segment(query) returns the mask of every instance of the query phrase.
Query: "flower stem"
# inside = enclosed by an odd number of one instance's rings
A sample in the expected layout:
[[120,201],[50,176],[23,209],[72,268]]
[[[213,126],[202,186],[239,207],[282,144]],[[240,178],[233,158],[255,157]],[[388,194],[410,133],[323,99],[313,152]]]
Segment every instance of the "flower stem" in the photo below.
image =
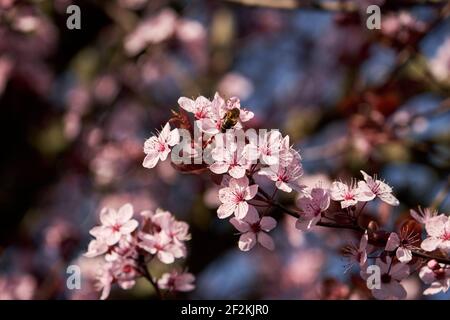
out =
[[163,300],[163,296],[161,291],[158,285],[154,280],[152,276],[147,267],[144,256],[140,255],[139,257],[139,261],[141,266],[141,270],[143,277],[147,279],[154,288],[157,296],[159,300]]

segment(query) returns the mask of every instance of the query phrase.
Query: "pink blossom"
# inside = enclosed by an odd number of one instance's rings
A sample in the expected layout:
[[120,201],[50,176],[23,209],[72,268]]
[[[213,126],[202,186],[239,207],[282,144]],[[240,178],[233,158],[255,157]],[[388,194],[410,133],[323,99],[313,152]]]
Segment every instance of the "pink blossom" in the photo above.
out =
[[134,286],[136,282],[136,278],[140,277],[141,275],[138,264],[136,259],[127,258],[123,256],[113,262],[112,263],[111,268],[113,276],[117,283],[122,289],[126,290],[130,289]]
[[245,176],[239,179],[231,178],[229,182],[228,187],[223,188],[219,190],[219,199],[222,203],[217,210],[218,216],[221,219],[227,218],[234,213],[237,219],[242,219],[246,216],[248,212],[252,212],[257,210],[252,206],[247,203],[247,202],[255,197],[258,189],[258,185],[254,184],[254,185],[249,186],[249,179]]
[[[377,197],[381,200],[393,206],[399,206],[399,201],[392,194],[392,188],[388,185],[382,181],[368,175],[368,174],[361,170],[363,176],[365,181],[360,181],[358,184],[358,188],[364,192],[369,198],[369,194],[367,191],[367,187]],[[369,200],[364,200],[367,201]]]
[[[104,241],[107,245],[111,246],[119,242],[120,239],[125,236],[130,234],[132,232],[137,228],[138,224],[137,220],[132,219],[133,213],[133,208],[131,204],[125,204],[117,211],[111,208],[104,208],[100,214],[100,220],[102,224],[100,227],[96,227],[90,232],[97,237],[97,239]],[[93,245],[98,247],[98,244]]]
[[105,254],[108,250],[109,246],[102,240],[95,239],[90,241],[88,247],[88,251],[83,255],[89,258],[92,258],[101,255]]
[[195,285],[192,283],[196,280],[193,274],[185,272],[180,272],[173,270],[172,272],[163,274],[157,283],[159,288],[171,291],[177,291],[184,292],[191,291],[195,289]]
[[438,211],[437,210],[433,210],[429,208],[422,209],[419,206],[418,211],[416,211],[412,209],[410,211],[410,215],[417,221],[422,224],[426,224],[430,219],[438,215]]
[[299,184],[299,179],[303,174],[303,170],[302,166],[300,162],[301,158],[298,152],[293,151],[293,158],[290,163],[286,166],[279,165],[266,167],[259,170],[258,174],[261,175],[267,176],[270,180],[274,181],[277,188],[285,192],[291,192],[294,188],[294,190],[299,191],[305,188]]
[[444,293],[447,292],[450,286],[450,268],[444,264],[440,264],[435,260],[430,260],[426,266],[422,267],[419,273],[419,276],[424,283],[431,285],[422,293],[425,295],[433,295],[442,292]]
[[215,162],[211,164],[209,168],[213,173],[218,174],[223,174],[228,172],[231,177],[238,179],[244,177],[246,172],[250,167],[251,163],[247,159],[244,152],[244,146],[241,146],[234,142],[227,142],[229,141],[227,137],[228,135],[223,134],[215,135],[216,139],[216,147],[212,150],[211,155]]
[[124,44],[125,50],[128,55],[132,56],[136,55],[144,49],[149,44],[161,43],[173,35],[176,29],[177,17],[176,13],[170,9],[165,9],[155,16],[149,17],[139,24],[135,30],[125,38]]
[[249,121],[254,118],[254,113],[241,106],[240,101],[241,100],[236,97],[230,97],[226,102],[226,109],[229,110],[236,108],[240,110],[239,117],[239,121],[242,123]]
[[241,74],[236,72],[232,72],[224,75],[224,76],[220,81],[218,85],[219,90],[226,95],[231,96],[238,96],[244,99],[248,98],[254,91],[254,87],[252,82],[248,78]]
[[157,226],[160,230],[160,232],[164,232],[167,235],[173,240],[180,244],[184,241],[190,240],[191,238],[189,231],[189,225],[185,222],[176,220],[174,216],[168,211],[163,210],[158,208],[155,213],[156,214],[151,215],[151,221],[153,225]]
[[226,112],[235,108],[239,110],[239,121],[231,129],[242,129],[242,123],[248,121],[254,117],[253,112],[249,111],[241,107],[239,98],[233,97],[225,101],[217,92],[212,100],[211,105],[209,117],[202,119],[198,122],[198,126],[201,131],[209,134],[214,135],[221,132],[224,119]]
[[[404,288],[399,282],[409,276],[409,269],[408,265],[400,263],[394,263],[390,257],[386,257],[386,262],[379,258],[376,259],[376,264],[380,269],[380,284],[378,289],[375,285],[371,290],[374,297],[379,300],[395,300],[402,299],[406,298],[407,294],[406,290]],[[366,281],[371,274],[365,270],[361,270],[361,275]]]
[[112,272],[112,262],[102,263],[100,270],[99,268],[96,278],[97,280],[95,287],[98,291],[102,291],[100,299],[105,300],[109,295],[111,290],[111,286],[114,280],[114,278]]
[[272,238],[266,233],[268,232],[276,227],[276,221],[274,218],[265,216],[260,218],[256,210],[252,210],[241,220],[234,218],[230,219],[230,223],[241,233],[238,244],[240,250],[245,251],[249,251],[255,246],[256,242],[260,243],[261,245],[270,250],[274,250],[274,244]]
[[438,248],[446,250],[450,250],[450,218],[442,214],[435,217],[429,219],[425,225],[425,228],[429,236],[421,243],[421,248],[427,251],[433,251]]
[[176,30],[177,37],[182,41],[188,43],[198,44],[203,42],[206,38],[207,34],[205,27],[199,22],[194,20],[188,19],[179,19]]
[[396,252],[396,256],[399,261],[403,263],[407,263],[412,260],[412,251],[410,250],[410,246],[404,243],[397,234],[393,232],[394,233],[391,233],[386,244],[385,249],[387,251],[394,251]]
[[138,235],[141,240],[138,245],[143,249],[152,254],[157,256],[160,261],[166,264],[170,264],[174,262],[176,258],[181,258],[186,255],[185,248],[175,244],[172,240],[166,233],[162,232],[155,234],[148,234],[143,232]]
[[179,143],[180,137],[178,129],[171,130],[169,123],[166,123],[161,132],[157,136],[153,136],[146,140],[144,146],[144,152],[146,156],[143,162],[143,166],[147,168],[151,168],[155,167],[159,160],[164,161],[167,157],[171,150],[170,146],[171,147]]
[[250,161],[258,160],[259,159],[262,164],[269,165],[280,165],[280,154],[287,154],[283,151],[289,150],[289,136],[286,136],[283,140],[281,133],[273,130],[268,132],[264,132],[264,134],[260,135],[258,141],[250,140],[250,143],[246,147],[246,155]]
[[329,191],[320,187],[315,187],[310,190],[306,190],[304,194],[297,199],[297,207],[301,210],[300,215],[296,223],[296,228],[302,230],[308,230],[315,226],[319,221],[321,217],[321,213],[328,209],[330,202],[330,196]]
[[193,113],[196,120],[197,121],[208,118],[210,114],[211,110],[211,101],[206,98],[202,96],[198,96],[195,101],[191,99],[184,97],[178,98],[178,102],[179,106],[188,112]]
[[450,37],[448,36],[439,47],[436,52],[433,58],[429,62],[430,70],[433,74],[436,79],[440,81],[446,81],[446,82],[450,81]]
[[375,195],[371,190],[365,187],[365,185],[361,185],[360,187],[356,187],[355,183],[353,182],[349,185],[343,183],[338,181],[332,183],[330,191],[331,195],[331,199],[335,201],[340,201],[341,205],[341,208],[346,208],[355,205],[359,202],[364,202],[369,201],[374,199]]
[[366,264],[368,256],[367,252],[368,240],[368,236],[367,229],[366,231],[362,236],[360,240],[359,246],[355,246],[354,244],[349,245],[344,248],[344,255],[348,257],[350,261],[349,265],[347,269],[348,271],[352,266],[355,263],[362,267]]
[[31,300],[35,295],[37,287],[37,281],[32,275],[28,274],[16,274],[11,276],[0,275],[0,300]]
[[410,12],[402,11],[396,14],[389,14],[382,19],[381,32],[385,35],[392,38],[396,39],[402,43],[406,43],[411,40],[414,34],[422,32],[426,30],[426,25],[421,21],[420,21],[409,13]]
[[121,238],[119,242],[115,246],[111,247],[107,254],[104,257],[106,261],[116,261],[122,259],[137,259],[138,257],[137,246],[137,242],[135,237],[129,236]]

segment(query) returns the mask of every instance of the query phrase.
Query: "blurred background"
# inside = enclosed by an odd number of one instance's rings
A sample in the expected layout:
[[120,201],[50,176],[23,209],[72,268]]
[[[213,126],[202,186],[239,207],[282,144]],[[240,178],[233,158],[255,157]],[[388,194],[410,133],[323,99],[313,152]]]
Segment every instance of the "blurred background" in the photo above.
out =
[[[142,167],[144,141],[167,121],[180,96],[213,96],[216,90],[225,96],[239,96],[243,105],[256,113],[251,127],[280,128],[301,152],[305,169],[304,184],[328,183],[334,179],[360,177],[359,170],[378,174],[392,186],[402,205],[394,209],[378,204],[367,207],[370,217],[393,229],[418,205],[449,213],[450,131],[450,10],[448,1],[429,0],[389,1],[211,0],[128,0],[38,1],[0,0],[0,136],[2,148],[0,160],[0,299],[98,299],[98,293],[93,289],[94,261],[82,257],[90,237],[88,232],[97,222],[100,209],[105,206],[117,207],[130,201],[137,211],[161,207],[171,211],[179,219],[189,222],[192,234],[187,261],[182,264],[197,276],[197,290],[182,297],[202,299],[369,299],[370,295],[354,269],[344,274],[346,261],[340,255],[341,246],[357,239],[349,232],[318,229],[312,234],[302,234],[294,228],[294,221],[274,212],[280,224],[273,232],[277,249],[272,253],[260,247],[244,254],[237,249],[237,237],[232,226],[216,217],[217,189],[209,175],[187,175],[179,173],[166,161],[152,171]],[[137,299],[155,298],[150,286],[144,281],[130,291],[114,290],[110,298]],[[66,266],[80,264],[83,274],[81,290],[67,290],[66,285]],[[381,31],[366,28],[366,7],[370,4],[380,5],[382,17]],[[81,30],[68,30],[66,8],[73,3],[81,8]],[[411,276],[405,284],[410,299],[423,299],[420,279]],[[432,299],[449,299],[450,295],[440,294]],[[287,196],[281,200],[291,205],[293,198]],[[155,265],[156,274],[163,271],[163,266]]]

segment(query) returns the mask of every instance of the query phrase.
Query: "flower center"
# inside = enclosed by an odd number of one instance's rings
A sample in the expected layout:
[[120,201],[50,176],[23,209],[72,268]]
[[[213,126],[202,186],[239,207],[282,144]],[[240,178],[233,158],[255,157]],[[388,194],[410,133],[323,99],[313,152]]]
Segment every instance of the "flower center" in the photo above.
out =
[[381,282],[384,283],[390,283],[392,278],[389,274],[383,274],[381,277]]
[[206,114],[202,109],[201,111],[197,111],[195,114],[195,118],[197,119],[201,119],[205,118]]
[[165,144],[161,143],[159,143],[158,151],[160,152],[164,152],[166,149],[166,148]]
[[259,223],[255,223],[250,226],[252,227],[250,227],[253,233],[257,233],[261,231],[260,225]]
[[121,225],[120,224],[116,224],[112,227],[114,233],[115,232],[119,232],[121,228]]
[[344,199],[347,200],[352,200],[354,199],[354,195],[351,193],[347,193],[344,195]]
[[442,240],[445,241],[450,241],[450,232],[448,231],[446,231],[446,233],[445,231],[441,237]]
[[123,272],[126,273],[130,273],[133,269],[133,267],[129,265],[125,265],[122,269]]
[[235,201],[236,203],[244,201],[244,194],[242,192],[238,192],[236,193],[235,194]]

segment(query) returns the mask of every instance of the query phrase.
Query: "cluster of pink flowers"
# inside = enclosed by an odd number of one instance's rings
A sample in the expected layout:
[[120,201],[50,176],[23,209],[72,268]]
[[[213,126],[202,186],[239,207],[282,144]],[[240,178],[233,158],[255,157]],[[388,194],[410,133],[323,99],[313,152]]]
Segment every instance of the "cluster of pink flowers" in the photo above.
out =
[[[171,130],[168,123],[157,137],[151,137],[145,143],[144,150],[147,156],[144,162],[144,167],[154,167],[158,160],[165,160],[171,148],[180,143],[181,130],[188,129],[188,135],[192,135],[194,130],[199,129],[202,137],[196,138],[187,146],[201,149],[188,154],[193,158],[203,155],[202,162],[191,162],[180,169],[197,173],[208,170],[221,177],[218,197],[220,204],[217,210],[218,219],[230,218],[230,222],[239,232],[238,248],[243,251],[249,251],[258,243],[271,251],[276,247],[269,233],[277,226],[277,221],[269,215],[274,208],[295,217],[297,230],[306,231],[318,226],[355,230],[363,234],[358,246],[348,245],[343,252],[350,260],[349,266],[359,265],[362,279],[369,281],[372,266],[377,266],[380,271],[379,285],[369,288],[376,299],[401,299],[406,297],[406,291],[400,282],[420,268],[420,278],[431,287],[423,293],[428,294],[447,291],[449,286],[448,266],[418,253],[425,251],[433,252],[438,250],[448,257],[450,246],[450,218],[430,211],[411,211],[412,218],[425,225],[428,237],[422,241],[420,232],[410,225],[415,220],[409,219],[398,233],[383,230],[373,221],[366,227],[360,226],[359,219],[368,202],[378,200],[392,206],[399,206],[399,201],[393,194],[393,189],[383,181],[362,171],[362,180],[352,179],[350,183],[335,180],[328,188],[319,184],[312,187],[300,184],[303,173],[300,153],[291,146],[289,136],[284,136],[278,131],[262,131],[256,139],[254,131],[248,130],[244,133],[244,124],[254,117],[253,113],[241,107],[239,99],[234,97],[225,100],[217,92],[212,101],[202,96],[195,99],[179,98],[180,111],[169,122],[178,122],[180,127]],[[296,208],[288,209],[276,201],[276,194],[279,190],[287,193],[296,192]],[[262,187],[272,183],[272,196]],[[186,112],[193,113],[193,128]],[[171,252],[170,261],[176,256],[177,252]],[[151,249],[151,243],[145,248]]]
[[189,273],[174,270],[164,275],[157,281],[153,278],[147,268],[147,264],[154,258],[165,264],[172,264],[176,259],[186,257],[187,252],[185,242],[190,239],[188,223],[176,220],[170,212],[159,209],[155,212],[147,211],[141,212],[140,222],[133,218],[134,212],[132,204],[125,204],[117,210],[110,208],[104,208],[100,214],[101,225],[91,229],[90,234],[96,238],[90,242],[85,256],[91,258],[102,256],[103,260],[97,276],[97,288],[102,291],[101,299],[106,299],[109,295],[112,284],[116,283],[123,289],[129,289],[134,286],[137,278],[144,277],[156,286],[155,290],[164,289],[175,291],[189,291],[194,289],[194,276]]

